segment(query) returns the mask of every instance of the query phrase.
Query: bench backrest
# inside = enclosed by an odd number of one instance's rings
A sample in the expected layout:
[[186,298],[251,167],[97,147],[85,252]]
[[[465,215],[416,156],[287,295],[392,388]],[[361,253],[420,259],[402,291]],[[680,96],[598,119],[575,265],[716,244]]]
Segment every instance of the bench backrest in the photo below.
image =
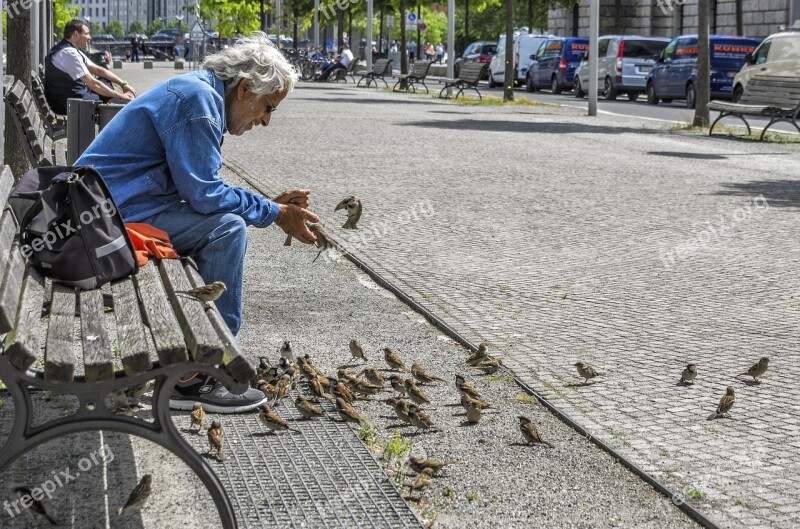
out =
[[354,58],[353,58],[348,65],[346,71],[347,74],[350,74],[354,72],[358,67],[358,59]]
[[41,116],[45,123],[51,130],[51,132],[58,132],[66,128],[65,116],[59,116],[54,113],[46,99],[44,91],[44,87],[42,79],[37,75],[35,71],[31,71],[31,91]]
[[489,65],[488,63],[469,62],[460,66],[458,78],[461,81],[473,84],[477,84],[482,77],[485,70]]
[[426,77],[433,62],[431,61],[415,61],[411,74],[412,76],[420,79],[424,79]]
[[391,72],[391,59],[378,59],[373,65],[372,73],[375,75],[386,75]]
[[[54,165],[62,160],[57,161],[53,150],[54,144],[53,140],[46,130],[35,105],[31,94],[20,80],[14,80],[10,87],[4,85],[6,109],[12,121],[18,125],[18,130],[27,142],[23,145],[30,163],[33,167]],[[66,157],[64,152],[64,162]]]
[[788,108],[796,108],[800,106],[800,78],[795,77],[779,76],[761,74],[753,77],[747,84],[739,103],[755,105],[772,106]]

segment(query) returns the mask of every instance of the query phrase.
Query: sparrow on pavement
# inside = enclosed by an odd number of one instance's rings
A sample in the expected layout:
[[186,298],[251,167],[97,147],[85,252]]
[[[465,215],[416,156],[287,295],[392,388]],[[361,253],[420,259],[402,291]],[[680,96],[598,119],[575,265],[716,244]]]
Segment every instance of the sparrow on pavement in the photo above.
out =
[[485,374],[493,374],[497,372],[502,363],[501,359],[496,358],[487,359],[474,366],[475,368],[480,370]]
[[206,413],[202,407],[202,404],[199,402],[194,402],[193,409],[190,415],[190,425],[189,430],[191,431],[196,423],[198,426],[198,433],[206,428]]
[[430,458],[425,459],[414,456],[409,456],[409,463],[416,472],[422,472],[426,468],[431,468],[435,473],[444,468],[444,467],[453,463],[453,461],[440,461],[436,459]]
[[579,375],[585,379],[584,384],[588,383],[588,380],[594,378],[598,376],[602,376],[604,374],[598,372],[590,365],[581,361],[579,361],[574,364],[578,371]]
[[298,429],[291,427],[287,421],[282,418],[270,408],[270,406],[266,404],[259,405],[259,416],[262,422],[269,430],[269,432],[274,434],[275,432],[288,430],[293,432],[300,433]]
[[481,417],[481,411],[482,409],[480,405],[477,401],[470,399],[464,406],[468,422],[471,423],[476,424],[480,421]]
[[462,394],[460,402],[465,409],[469,406],[477,406],[482,410],[492,407],[487,403],[481,399],[472,398],[466,395]]
[[528,444],[542,444],[554,449],[552,444],[544,440],[533,422],[529,419],[523,416],[517,416],[520,422],[519,427],[523,437]]
[[18,486],[13,489],[21,498],[27,495],[27,499],[22,500],[23,507],[27,503],[29,503],[29,507],[27,507],[27,511],[31,514],[38,524],[46,521],[51,525],[57,525],[57,521],[52,518],[47,512],[42,501],[33,498],[32,490],[26,486]]
[[400,370],[404,371],[409,372],[409,370],[404,364],[400,357],[395,353],[391,347],[387,347],[383,348],[385,361],[391,369],[396,370]]
[[334,398],[340,398],[345,401],[349,405],[355,400],[355,396],[349,388],[345,384],[341,382],[337,382],[333,387],[331,392]]
[[367,362],[364,354],[363,349],[360,343],[357,339],[351,339],[349,343],[349,349],[354,360],[355,359],[359,359]]
[[715,412],[714,412],[708,416],[707,420],[712,420],[721,417],[729,417],[728,413],[732,407],[735,401],[735,391],[733,387],[729,386],[726,391],[726,393],[721,399]]
[[432,468],[424,468],[417,476],[413,483],[406,485],[413,490],[421,490],[425,488],[430,484],[434,471]]
[[770,359],[767,357],[762,357],[759,361],[748,369],[745,373],[741,373],[741,374],[737,376],[752,376],[756,384],[760,384],[762,382],[758,379],[767,371]]
[[227,289],[224,282],[220,281],[214,281],[213,283],[197,287],[187,291],[176,291],[176,294],[181,294],[202,301],[207,309],[210,308],[209,302],[216,301]]
[[315,406],[309,401],[304,398],[300,395],[298,395],[295,400],[295,407],[302,416],[306,419],[312,419],[315,417],[319,417],[323,416],[323,412],[319,408]]
[[402,395],[405,395],[406,391],[404,380],[400,376],[396,375],[392,375],[389,379],[392,389],[396,391]]
[[393,397],[386,400],[386,403],[393,406],[396,415],[399,419],[405,423],[412,424],[408,415],[409,409],[408,402],[404,399],[397,397]]
[[383,376],[377,369],[371,368],[366,368],[361,372],[368,381],[376,386],[385,387],[385,380]]
[[455,377],[455,383],[456,387],[460,393],[474,399],[482,400],[480,395],[466,380],[463,376],[457,374]]
[[209,451],[216,450],[217,452],[216,456],[219,461],[223,461],[225,459],[224,444],[224,434],[221,423],[218,419],[214,419],[207,433],[209,444]]
[[690,363],[683,371],[681,375],[680,383],[685,384],[694,384],[694,380],[697,375],[697,368],[696,364]]
[[421,410],[418,409],[416,410],[409,409],[408,415],[410,420],[411,424],[418,429],[426,430],[429,429],[434,428],[434,424],[428,415]]
[[469,365],[474,366],[489,358],[488,351],[488,346],[487,342],[481,342],[478,347],[478,349],[465,361]]
[[294,362],[294,357],[292,347],[290,341],[285,340],[282,345],[280,349],[280,353],[282,358],[284,358],[290,362]]
[[133,508],[143,508],[151,493],[152,487],[152,474],[145,474],[142,478],[130,494],[130,495],[125,505],[117,510],[117,515],[121,516],[126,509]]
[[350,405],[340,398],[336,398],[335,405],[340,417],[345,423],[361,424],[361,417]]
[[325,391],[318,377],[315,376],[309,379],[309,388],[312,394],[318,401],[320,397],[321,398],[327,398]]
[[141,398],[144,394],[149,388],[149,381],[143,383],[130,386],[125,390],[125,394],[127,398],[129,406],[140,407],[140,402]]
[[412,376],[419,382],[424,384],[433,382],[438,381],[444,381],[444,379],[426,372],[420,365],[415,362],[412,363],[411,372]]
[[405,380],[405,386],[406,392],[410,400],[416,404],[419,405],[425,404],[432,405],[432,404],[429,398],[416,384],[413,379],[410,378]]
[[347,218],[342,227],[344,229],[357,229],[357,225],[356,225],[360,218],[362,213],[362,205],[360,199],[354,196],[351,196],[344,199],[335,207],[334,212],[345,208],[347,213]]

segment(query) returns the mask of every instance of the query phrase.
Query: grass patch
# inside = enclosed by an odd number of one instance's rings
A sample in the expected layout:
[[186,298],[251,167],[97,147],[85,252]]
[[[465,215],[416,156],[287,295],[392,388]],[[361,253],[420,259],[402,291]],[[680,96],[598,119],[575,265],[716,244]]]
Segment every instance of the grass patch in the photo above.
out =
[[444,487],[443,492],[442,492],[445,497],[450,498],[454,496],[456,492],[454,488],[447,486],[449,487]]
[[515,379],[513,375],[504,376],[500,375],[492,375],[494,376],[489,376],[484,379],[488,382],[499,382],[514,383]]
[[696,489],[690,489],[685,491],[684,495],[688,498],[694,500],[700,500],[704,499],[707,495],[706,493],[700,490]]
[[362,418],[361,427],[357,432],[360,439],[364,442],[369,445],[373,445],[376,441],[377,425],[370,423],[366,420]]
[[468,106],[520,106],[543,107],[559,106],[530,99],[524,96],[519,96],[515,95],[514,101],[505,102],[502,97],[487,95],[481,100],[476,97],[462,98],[463,96],[456,100],[451,99],[449,100],[457,104]]
[[[754,131],[747,135],[744,127],[730,127],[717,123],[714,128],[714,135],[728,136],[732,138],[745,139],[754,141],[758,141],[762,131]],[[800,136],[789,134],[768,131],[765,135],[764,141],[768,142],[781,144],[800,143]],[[673,125],[666,130],[678,132],[683,131],[708,134],[709,127],[695,126],[688,122]]]
[[533,396],[525,394],[516,395],[513,399],[518,402],[535,405],[539,404],[538,400]]
[[735,505],[740,506],[747,508],[750,508],[750,505],[744,500],[740,499],[736,499],[735,501]]
[[399,488],[404,484],[405,478],[404,463],[407,456],[411,451],[413,447],[412,443],[407,439],[403,438],[399,430],[395,430],[394,434],[386,443],[384,447],[383,458],[388,466],[394,473],[395,482]]
[[476,501],[478,498],[478,492],[475,490],[471,490],[467,497],[467,499],[471,502]]
[[663,449],[659,449],[659,454],[660,456],[665,458],[669,457],[669,452],[666,450],[662,448]]
[[0,380],[0,390],[8,389],[6,387],[6,386],[2,380]]
[[426,300],[433,298],[433,294],[424,293],[420,293],[421,297]]

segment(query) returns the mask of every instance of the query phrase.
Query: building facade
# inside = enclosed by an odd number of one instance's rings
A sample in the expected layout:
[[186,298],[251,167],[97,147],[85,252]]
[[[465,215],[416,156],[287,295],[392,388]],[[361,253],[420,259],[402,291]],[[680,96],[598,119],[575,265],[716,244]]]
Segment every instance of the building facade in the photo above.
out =
[[165,24],[174,22],[177,16],[183,16],[183,22],[187,23],[186,14],[188,10],[190,17],[189,26],[194,22],[193,10],[195,1],[183,0],[73,0],[71,7],[79,7],[78,17],[87,21],[100,23],[104,27],[112,20],[119,20],[127,31],[131,23],[137,20],[146,26],[161,18]]

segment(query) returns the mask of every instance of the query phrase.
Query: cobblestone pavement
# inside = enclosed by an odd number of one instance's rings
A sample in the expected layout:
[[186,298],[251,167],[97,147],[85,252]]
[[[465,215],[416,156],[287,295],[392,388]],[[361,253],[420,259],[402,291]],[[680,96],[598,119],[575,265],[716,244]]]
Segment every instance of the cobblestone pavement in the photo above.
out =
[[[675,502],[689,501],[724,527],[797,527],[800,523],[800,416],[795,407],[800,360],[796,351],[800,285],[793,274],[800,246],[795,237],[800,201],[797,145],[766,145],[659,130],[660,124],[616,117],[587,118],[577,110],[545,106],[508,108],[463,106],[380,91],[330,85],[303,85],[275,112],[271,126],[225,142],[226,158],[255,184],[270,189],[300,186],[314,189],[313,204],[337,239],[407,293],[473,341],[488,340],[518,375],[581,424],[676,492]],[[357,233],[337,229],[344,219],[332,213],[337,202],[350,193],[364,198],[364,215]],[[729,419],[706,420],[729,385],[735,387],[738,397]],[[737,376],[765,354],[773,361],[760,386]],[[583,386],[573,366],[578,359],[591,363],[605,375]],[[677,385],[686,363],[697,362],[700,375],[693,387]]]

